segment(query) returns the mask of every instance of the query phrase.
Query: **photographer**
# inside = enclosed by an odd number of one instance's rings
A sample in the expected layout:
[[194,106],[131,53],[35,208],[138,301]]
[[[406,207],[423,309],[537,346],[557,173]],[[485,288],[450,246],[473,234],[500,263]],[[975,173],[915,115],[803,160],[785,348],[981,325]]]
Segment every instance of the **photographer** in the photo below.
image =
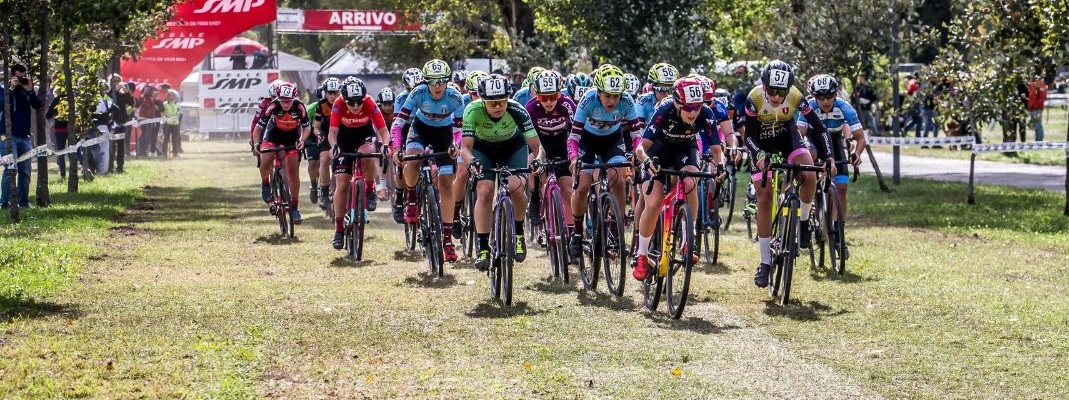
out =
[[[0,88],[0,110],[3,110],[4,102],[8,102],[10,108],[11,124],[11,135],[14,146],[14,156],[17,157],[31,150],[32,146],[30,135],[30,123],[33,109],[38,109],[43,106],[41,101],[33,90],[33,83],[24,66],[17,64],[11,67],[12,77],[6,88]],[[30,160],[26,160],[17,164],[17,198],[12,200],[10,190],[9,175],[4,172],[2,182],[2,194],[0,194],[0,207],[5,208],[13,201],[17,200],[19,207],[29,207],[28,197],[30,181]],[[6,141],[0,144],[0,155],[7,155],[11,150]],[[0,134],[6,134],[5,115],[0,115]]]

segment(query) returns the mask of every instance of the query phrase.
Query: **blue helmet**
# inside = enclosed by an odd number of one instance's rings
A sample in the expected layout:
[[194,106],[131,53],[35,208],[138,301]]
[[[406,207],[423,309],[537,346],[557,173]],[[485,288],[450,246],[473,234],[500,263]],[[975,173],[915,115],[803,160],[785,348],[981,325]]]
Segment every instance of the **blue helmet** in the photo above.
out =
[[[582,88],[590,88],[594,86],[594,82],[587,74],[579,72],[568,79],[566,85],[570,94],[571,94],[577,101],[582,93],[577,93],[577,89]],[[584,94],[585,90],[583,90]]]

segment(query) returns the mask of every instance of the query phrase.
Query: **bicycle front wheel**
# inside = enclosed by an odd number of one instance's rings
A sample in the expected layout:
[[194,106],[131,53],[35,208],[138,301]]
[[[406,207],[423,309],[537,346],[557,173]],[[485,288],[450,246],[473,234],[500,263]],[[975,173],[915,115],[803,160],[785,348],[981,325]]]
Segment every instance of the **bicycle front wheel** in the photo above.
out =
[[350,192],[349,205],[346,216],[350,225],[350,229],[345,230],[349,241],[349,255],[356,260],[361,260],[362,258],[364,227],[363,213],[364,207],[364,180],[358,179],[350,184]]
[[566,283],[570,280],[568,268],[568,257],[567,250],[569,234],[565,221],[563,203],[560,190],[555,188],[550,190],[549,201],[547,204],[548,215],[545,223],[547,246],[551,263],[553,276],[558,277]]
[[827,239],[826,221],[827,219],[827,194],[826,189],[823,184],[818,184],[816,193],[809,222],[812,238],[809,252],[811,267],[816,268],[824,268]]
[[599,266],[601,258],[600,250],[597,246],[600,240],[599,235],[600,230],[597,213],[599,208],[594,205],[595,201],[588,201],[590,205],[585,216],[583,226],[578,226],[574,228],[580,230],[584,240],[582,240],[582,248],[579,255],[579,274],[585,290],[595,291],[598,282]]
[[655,270],[650,271],[642,284],[644,305],[651,312],[655,311],[660,301],[664,283],[664,277],[657,273],[660,264],[660,257],[664,256],[660,248],[662,241],[663,218],[658,215],[657,226],[651,238],[647,257],[649,267]]
[[474,221],[474,211],[477,193],[475,186],[475,181],[469,179],[466,185],[466,194],[462,205],[460,222],[462,249],[465,257],[469,259],[473,257],[476,246],[477,237],[476,236]]
[[845,250],[846,246],[845,237],[845,227],[842,206],[836,190],[829,199],[828,204],[828,214],[825,218],[826,222],[827,230],[829,234],[829,256],[831,265],[839,276],[845,275],[846,258]]
[[690,252],[694,249],[694,230],[692,213],[687,204],[678,205],[672,223],[672,244],[669,254],[662,254],[662,257],[669,257],[669,269],[666,279],[666,302],[669,314],[673,319],[679,319],[685,307],[689,292],[690,279],[693,266],[693,259]]
[[720,196],[721,203],[724,212],[723,217],[723,222],[722,231],[727,232],[732,221],[736,200],[736,196],[737,180],[735,168],[730,162],[727,166],[728,174],[726,181],[722,184]]
[[783,246],[784,251],[782,257],[780,276],[781,276],[780,299],[780,304],[785,305],[789,304],[792,279],[793,275],[793,270],[799,251],[799,237],[800,231],[799,227],[800,221],[797,215],[799,207],[797,199],[790,202],[788,210],[788,215],[782,217],[785,221],[782,239]]
[[617,297],[623,296],[626,279],[625,273],[627,264],[624,250],[625,246],[624,237],[624,217],[620,205],[610,193],[603,193],[600,197],[599,211],[600,217],[598,221],[600,226],[599,243],[598,247],[602,249],[601,263],[609,293]]
[[292,215],[289,211],[291,200],[289,189],[288,179],[281,169],[275,169],[275,181],[276,217],[278,220],[281,234],[290,238],[294,237],[294,223]]
[[444,276],[442,244],[443,239],[442,234],[441,215],[439,209],[439,204],[437,192],[434,186],[429,184],[421,197],[422,205],[422,211],[420,217],[420,222],[422,226],[423,239],[429,268],[432,273],[440,278]]

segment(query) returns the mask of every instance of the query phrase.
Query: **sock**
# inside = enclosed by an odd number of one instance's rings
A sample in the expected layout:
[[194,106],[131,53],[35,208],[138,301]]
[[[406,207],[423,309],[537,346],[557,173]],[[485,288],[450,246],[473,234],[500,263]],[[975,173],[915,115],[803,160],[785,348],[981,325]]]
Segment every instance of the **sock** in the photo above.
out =
[[442,223],[443,241],[446,243],[451,242],[453,227],[453,223]]
[[311,179],[310,182],[310,187],[316,187],[318,186],[317,183],[318,180],[316,179]]
[[406,201],[409,203],[415,203],[416,199],[416,195],[415,190],[414,188],[410,188],[406,190]]
[[529,204],[529,209],[528,214],[537,214],[540,210],[540,195],[539,191],[535,189],[531,191],[531,194]]
[[299,209],[298,208],[299,201],[295,200],[291,200],[290,204],[290,208],[295,211]]
[[455,202],[454,206],[453,221],[455,221],[459,220],[460,212],[460,211],[462,207],[462,200],[460,201]]
[[651,236],[641,236],[640,234],[639,238],[637,252],[638,255],[648,255],[648,251],[650,242],[652,238]]
[[261,186],[269,186],[269,180],[263,179],[261,184],[263,185]]
[[771,265],[770,237],[758,237],[761,261],[762,264]]
[[809,219],[812,206],[812,202],[807,203],[803,201],[800,206],[800,221],[808,221]]
[[524,234],[524,221],[520,220],[521,221],[514,221],[515,227],[515,234],[518,236],[523,236]]
[[335,229],[336,233],[340,233],[343,232],[344,225],[343,224],[343,219],[339,217],[334,219]]
[[374,193],[375,186],[374,182],[369,181],[365,181],[365,194],[369,195]]
[[401,204],[404,198],[405,190],[406,189],[400,188],[396,188],[395,190],[395,194],[394,198],[395,204]]
[[480,252],[484,250],[489,251],[489,239],[490,233],[478,233],[478,244]]

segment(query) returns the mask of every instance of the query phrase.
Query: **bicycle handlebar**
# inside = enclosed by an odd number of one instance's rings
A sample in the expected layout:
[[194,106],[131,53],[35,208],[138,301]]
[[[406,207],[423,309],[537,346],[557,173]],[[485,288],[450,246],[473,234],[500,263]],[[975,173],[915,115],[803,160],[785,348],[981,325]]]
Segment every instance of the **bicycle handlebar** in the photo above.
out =
[[261,154],[268,153],[274,153],[293,150],[296,150],[296,146],[283,146],[281,147],[276,147],[269,149],[258,149],[258,150]]
[[[614,168],[629,167],[633,167],[633,164],[629,162],[619,163],[603,163],[597,164],[585,163],[579,160],[576,165],[577,172],[587,169],[598,169],[603,171]],[[578,177],[574,177],[572,186],[573,191],[578,189],[580,179]]]
[[407,155],[402,157],[400,161],[416,161],[428,159],[435,158],[442,156],[449,156],[449,152],[436,152],[432,153],[428,153],[413,155]]

